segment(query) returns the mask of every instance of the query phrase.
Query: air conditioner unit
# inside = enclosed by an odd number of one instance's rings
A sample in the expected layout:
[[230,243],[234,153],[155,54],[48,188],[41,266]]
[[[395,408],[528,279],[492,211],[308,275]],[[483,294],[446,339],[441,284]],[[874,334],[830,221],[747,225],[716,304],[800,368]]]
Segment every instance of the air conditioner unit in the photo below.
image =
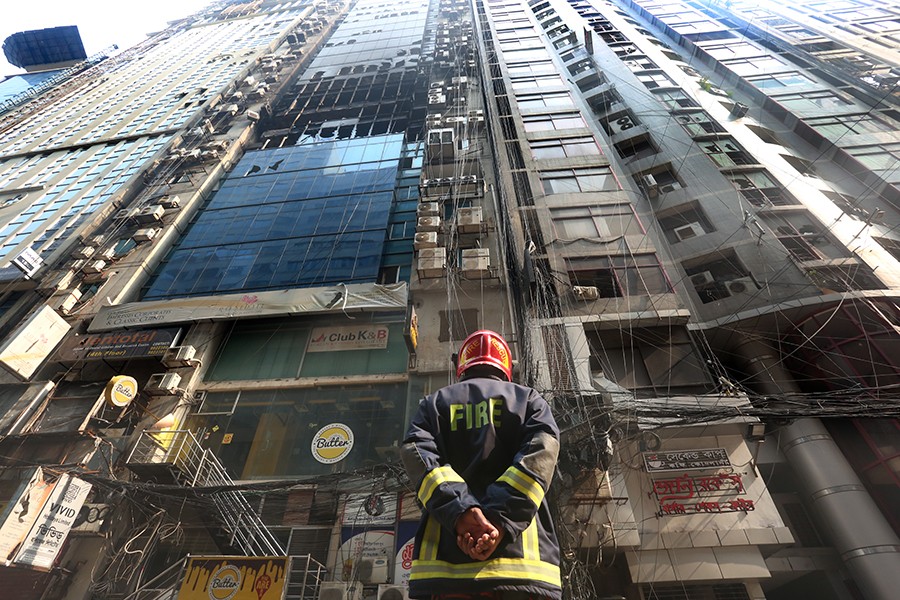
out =
[[82,292],[76,288],[54,296],[50,301],[50,306],[56,309],[63,315],[68,315],[82,297]]
[[690,280],[694,287],[703,287],[715,283],[715,278],[711,272],[706,271],[691,275]]
[[83,244],[87,246],[94,247],[99,246],[103,244],[105,240],[105,236],[101,235],[94,235],[96,236],[91,236],[83,240]]
[[162,206],[166,209],[176,209],[180,207],[181,203],[179,196],[164,196],[156,199],[156,204]]
[[488,248],[475,248],[473,249],[464,249],[461,253],[461,270],[464,277],[472,279],[481,279],[490,276],[490,253]]
[[434,217],[419,217],[417,220],[417,224],[416,228],[417,232],[436,231],[440,230],[441,221],[440,217],[432,216]]
[[336,582],[321,582],[319,589],[318,600],[358,600],[361,598],[362,586],[356,583]]
[[573,286],[573,295],[580,300],[589,301],[597,300],[599,297],[599,292],[597,287],[593,286]]
[[445,274],[446,268],[446,249],[442,247],[433,248],[420,250],[417,263],[417,271],[420,279],[441,277]]
[[456,143],[454,130],[451,128],[429,130],[427,134],[427,151],[430,159],[453,160],[455,157]]
[[114,220],[123,220],[129,218],[131,215],[131,209],[122,209],[117,211],[114,216]]
[[139,243],[144,242],[150,241],[156,237],[161,230],[162,229],[156,228],[143,228],[136,231],[133,236],[134,241]]
[[235,101],[240,101],[244,98],[244,94],[239,91],[235,91],[229,98],[230,100]]
[[109,260],[113,259],[116,255],[116,246],[111,246],[95,253],[95,258],[101,258],[105,260]]
[[438,202],[420,202],[417,207],[417,217],[423,217],[438,216],[440,211]]
[[408,592],[408,587],[403,585],[383,584],[378,585],[377,600],[409,600]]
[[437,232],[420,232],[415,234],[414,239],[414,246],[415,250],[434,248],[438,246],[438,236]]
[[459,232],[464,233],[476,233],[481,231],[482,219],[482,207],[459,208],[457,215],[457,227]]
[[111,515],[111,510],[109,504],[91,503],[84,503],[81,508],[73,523],[70,531],[72,535],[76,536],[96,534],[100,534],[107,517]]
[[99,260],[93,261],[87,263],[82,267],[82,271],[87,274],[101,273],[106,266],[106,262],[103,260]]
[[160,223],[165,212],[165,208],[161,205],[157,205],[149,206],[143,209],[135,215],[136,221],[140,224]]
[[674,233],[678,240],[682,241],[703,235],[706,233],[702,226],[696,222],[692,222],[674,229]]
[[753,293],[758,290],[757,286],[753,279],[749,277],[745,277],[732,280],[727,282],[726,286],[730,294],[734,295],[746,293]]
[[387,583],[389,572],[389,562],[387,558],[363,558],[358,561],[356,572],[356,576],[359,581],[364,584]]
[[87,246],[89,247],[82,247],[73,252],[73,257],[80,259],[87,259],[92,257],[96,251],[96,248]]
[[251,110],[248,110],[246,113],[248,119],[252,121],[258,121],[260,120],[260,116],[259,112]]
[[177,373],[159,373],[150,376],[145,387],[145,391],[152,396],[170,395],[174,395],[179,391],[178,387],[181,381],[181,376]]
[[201,127],[204,132],[211,135],[215,132],[215,127],[210,119],[205,119],[202,123]]
[[194,358],[197,350],[191,345],[185,345],[183,346],[174,346],[166,350],[163,356],[162,361],[163,365],[169,368],[176,368],[195,365],[198,361]]
[[659,186],[655,177],[651,174],[648,174],[641,177],[641,184],[644,190],[648,197],[654,198],[658,195],[659,191]]

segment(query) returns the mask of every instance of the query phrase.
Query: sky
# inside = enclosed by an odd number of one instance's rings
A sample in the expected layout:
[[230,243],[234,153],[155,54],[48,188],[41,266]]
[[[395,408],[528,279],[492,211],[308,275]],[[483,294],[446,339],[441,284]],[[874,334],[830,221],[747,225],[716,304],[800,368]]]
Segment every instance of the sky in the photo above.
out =
[[[4,3],[0,20],[0,43],[12,34],[20,31],[70,25],[77,25],[88,57],[115,43],[121,51],[145,39],[147,33],[155,32],[165,28],[166,23],[189,15],[210,4],[212,0],[162,0],[140,1],[106,0],[17,0]],[[9,64],[0,51],[0,76],[16,74],[24,71]]]

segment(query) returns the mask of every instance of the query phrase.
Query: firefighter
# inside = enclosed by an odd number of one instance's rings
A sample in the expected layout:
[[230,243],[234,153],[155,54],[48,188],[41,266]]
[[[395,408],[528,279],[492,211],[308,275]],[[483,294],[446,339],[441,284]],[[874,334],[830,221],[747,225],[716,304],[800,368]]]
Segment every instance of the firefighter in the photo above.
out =
[[417,533],[410,579],[410,597],[420,599],[492,599],[561,598],[558,543],[545,497],[554,472],[559,450],[559,431],[546,401],[533,389],[513,383],[510,350],[504,339],[494,331],[480,330],[465,338],[458,355],[457,382],[422,399],[402,445],[403,462],[424,511]]

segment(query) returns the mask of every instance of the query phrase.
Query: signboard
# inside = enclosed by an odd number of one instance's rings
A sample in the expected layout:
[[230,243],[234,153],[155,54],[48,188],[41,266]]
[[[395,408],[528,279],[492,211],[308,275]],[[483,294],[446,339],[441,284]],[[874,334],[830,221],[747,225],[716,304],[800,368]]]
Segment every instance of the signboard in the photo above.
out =
[[728,468],[732,466],[725,448],[714,448],[712,449],[688,450],[665,452],[643,452],[644,465],[648,473],[660,472]]
[[22,271],[26,278],[29,278],[37,272],[43,264],[42,258],[31,248],[26,248],[18,255],[11,260],[12,264]]
[[324,464],[333,464],[344,459],[352,449],[354,441],[352,430],[346,425],[339,423],[332,423],[321,428],[313,437],[311,445],[311,452],[317,461]]
[[410,354],[415,354],[418,343],[419,327],[417,314],[414,306],[410,305],[408,309],[406,324],[404,331],[404,339]]
[[47,569],[52,567],[91,489],[91,485],[77,478],[65,474],[60,477],[39,513],[35,522],[22,544],[13,561],[15,564]]
[[175,343],[182,329],[178,327],[135,331],[124,331],[100,334],[87,334],[71,336],[63,342],[56,354],[58,360],[67,361],[80,361],[121,360],[135,358],[159,358]]
[[138,388],[137,381],[132,377],[123,375],[119,375],[111,378],[104,390],[104,397],[108,404],[118,407],[125,407],[136,397]]
[[186,569],[185,576],[178,593],[177,600],[281,600],[284,594],[288,569],[288,557],[200,556],[190,558]]
[[734,474],[723,474],[693,477],[684,473],[681,477],[653,480],[653,492],[661,506],[657,516],[667,516],[703,513],[746,512],[755,510],[754,501],[743,497],[745,492],[741,476]]
[[360,350],[383,349],[387,347],[389,328],[385,325],[370,325],[322,327],[314,328],[311,333],[306,352],[326,352],[352,350]]
[[391,525],[396,521],[398,506],[397,495],[392,493],[372,493],[370,494],[349,494],[346,499],[343,515],[343,524],[347,526]]
[[42,468],[37,467],[29,478],[23,482],[14,496],[6,506],[0,526],[0,563],[10,561],[15,550],[26,536],[36,520],[38,513],[53,490],[55,484],[50,480],[45,479]]
[[243,317],[268,316],[389,310],[403,310],[407,307],[408,291],[405,283],[390,285],[368,284],[352,284],[315,288],[304,288],[247,294],[233,294],[139,302],[113,306],[101,307],[87,329],[91,332],[96,332],[207,320],[230,320]]
[[395,551],[395,535],[393,530],[383,530],[377,529],[356,533],[350,528],[342,528],[342,535],[343,542],[338,550],[337,562],[334,575],[336,581],[359,581],[359,572],[365,561],[371,570],[369,579],[373,581],[387,581],[389,574],[389,562]]
[[9,370],[25,379],[30,378],[50,353],[62,339],[70,329],[70,325],[49,306],[44,305],[36,311],[10,335],[6,338],[6,342],[0,348],[0,364]]

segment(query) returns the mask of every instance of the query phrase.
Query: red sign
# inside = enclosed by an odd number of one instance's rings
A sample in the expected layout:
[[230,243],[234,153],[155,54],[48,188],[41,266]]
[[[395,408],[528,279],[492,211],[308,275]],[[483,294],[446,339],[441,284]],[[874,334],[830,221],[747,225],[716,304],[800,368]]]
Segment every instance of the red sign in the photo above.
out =
[[692,477],[686,473],[676,478],[653,480],[653,491],[647,494],[651,497],[655,495],[660,505],[658,516],[680,515],[700,513],[747,512],[755,509],[753,501],[739,496],[745,496],[745,491],[740,474],[722,474]]

